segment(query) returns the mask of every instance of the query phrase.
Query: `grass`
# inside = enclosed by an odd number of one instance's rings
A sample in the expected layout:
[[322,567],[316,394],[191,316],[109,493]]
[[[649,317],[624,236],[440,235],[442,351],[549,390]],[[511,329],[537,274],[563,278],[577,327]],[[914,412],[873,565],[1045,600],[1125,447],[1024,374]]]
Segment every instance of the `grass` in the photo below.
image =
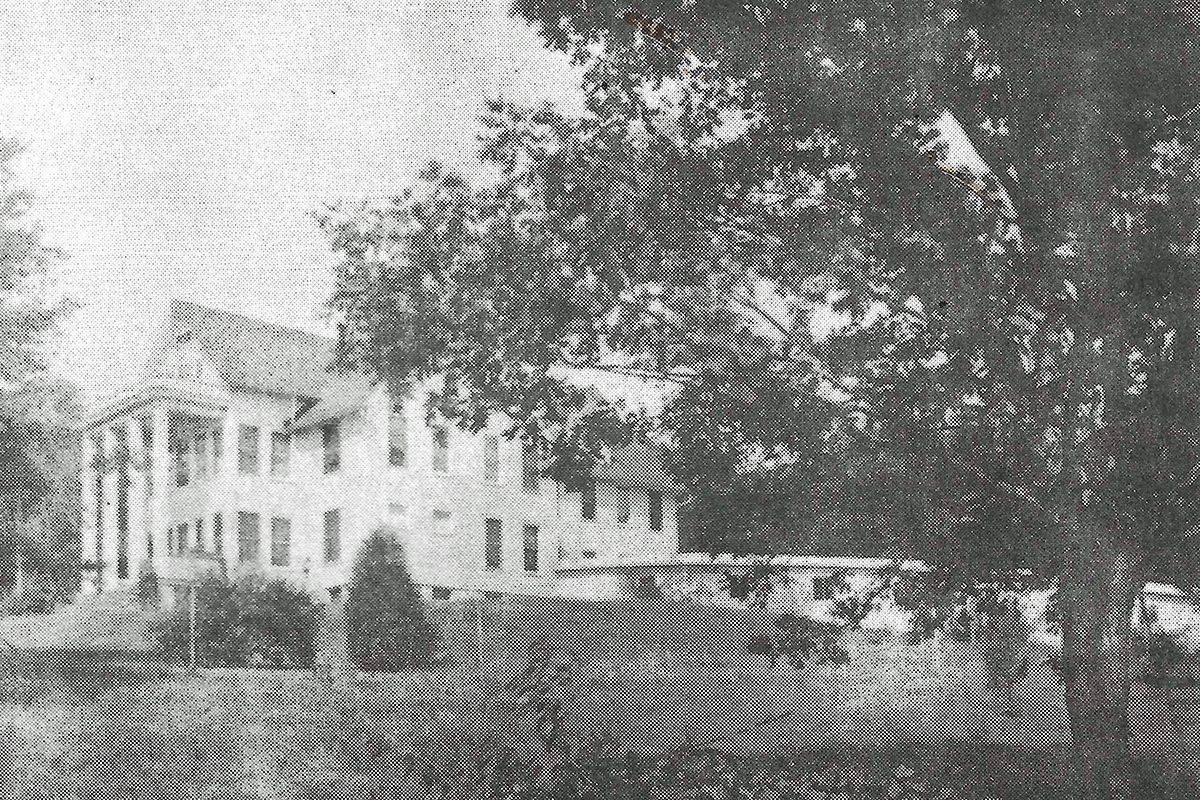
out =
[[[470,668],[327,681],[302,671],[203,670],[196,676],[143,663],[94,661],[42,672],[44,692],[8,698],[0,718],[0,761],[12,762],[7,796],[16,799],[227,798],[231,800],[369,797],[487,796],[469,793],[498,780],[494,753],[512,752],[508,778],[549,768],[529,721],[500,687],[521,662],[512,658],[483,672]],[[575,661],[568,695],[566,729],[580,763],[631,751],[650,761],[678,751],[717,751],[736,757],[746,780],[782,757],[807,775],[833,767],[885,774],[901,762],[958,789],[1030,797],[1061,788],[1065,724],[1060,691],[1050,673],[1037,673],[1017,688],[1023,715],[1010,719],[982,685],[982,668],[969,650],[877,647],[860,640],[850,664],[821,666],[799,671],[741,654],[705,659],[639,657],[618,661]],[[1135,743],[1153,765],[1192,758],[1200,749],[1198,699],[1184,692],[1169,709],[1161,691],[1142,689],[1134,697]],[[448,785],[432,795],[423,781],[436,775]],[[1169,712],[1179,724],[1173,738],[1161,723]]]

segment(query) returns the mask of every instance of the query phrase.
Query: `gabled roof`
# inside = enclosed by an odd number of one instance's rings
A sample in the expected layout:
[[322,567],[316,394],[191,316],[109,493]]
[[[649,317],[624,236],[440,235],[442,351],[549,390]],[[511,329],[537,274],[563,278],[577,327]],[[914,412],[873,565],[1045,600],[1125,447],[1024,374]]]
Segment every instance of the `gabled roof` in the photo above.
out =
[[199,344],[229,389],[254,391],[284,396],[317,397],[330,377],[328,368],[334,357],[334,343],[332,339],[295,329],[269,323],[251,317],[215,309],[180,300],[172,300],[165,325],[169,346],[192,338]]
[[296,431],[320,425],[346,416],[362,408],[366,402],[371,389],[371,381],[364,375],[358,374],[334,375],[323,387],[319,398],[312,406],[298,414],[289,424],[291,429]]

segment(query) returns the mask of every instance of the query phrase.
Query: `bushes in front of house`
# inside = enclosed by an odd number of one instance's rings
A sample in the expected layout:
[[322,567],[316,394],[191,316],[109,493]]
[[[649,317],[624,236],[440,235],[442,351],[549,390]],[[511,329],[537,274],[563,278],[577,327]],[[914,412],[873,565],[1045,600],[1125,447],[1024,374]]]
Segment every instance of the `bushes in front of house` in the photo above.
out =
[[433,657],[437,641],[436,632],[427,617],[423,601],[409,575],[402,548],[393,531],[380,529],[373,532],[364,542],[356,556],[345,603],[346,637],[349,657],[358,668],[370,671],[398,671],[427,665]]
[[[321,615],[320,607],[309,594],[284,580],[249,576],[231,580],[222,576],[211,576],[196,586],[196,650],[198,663],[203,666],[220,666],[311,667],[314,661],[316,633]],[[166,657],[176,661],[187,661],[189,652],[189,602],[180,602],[158,629],[158,641]]]

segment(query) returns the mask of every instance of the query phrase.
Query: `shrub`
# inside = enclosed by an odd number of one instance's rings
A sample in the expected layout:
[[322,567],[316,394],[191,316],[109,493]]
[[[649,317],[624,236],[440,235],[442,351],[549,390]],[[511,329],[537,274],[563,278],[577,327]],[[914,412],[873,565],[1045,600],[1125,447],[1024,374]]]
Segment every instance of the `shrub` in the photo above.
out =
[[[255,575],[231,582],[223,576],[211,576],[196,587],[196,637],[198,662],[205,665],[237,666],[307,667],[313,664],[319,608],[310,595],[281,579],[266,580]],[[158,639],[167,656],[179,660],[187,659],[189,634],[189,608],[186,602],[176,607],[159,630]]]
[[351,660],[361,669],[375,671],[397,671],[426,665],[432,657],[436,644],[436,635],[426,616],[424,605],[407,571],[401,547],[393,531],[382,529],[372,533],[363,544],[356,557],[345,606],[347,643]]
[[157,573],[152,569],[144,569],[139,572],[136,585],[136,595],[140,603],[151,606],[157,606],[160,599],[160,588]]

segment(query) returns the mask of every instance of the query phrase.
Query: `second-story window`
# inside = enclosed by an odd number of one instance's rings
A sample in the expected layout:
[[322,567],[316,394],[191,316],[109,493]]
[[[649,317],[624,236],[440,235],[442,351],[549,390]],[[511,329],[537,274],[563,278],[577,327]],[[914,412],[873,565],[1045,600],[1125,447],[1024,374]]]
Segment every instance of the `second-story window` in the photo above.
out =
[[493,435],[489,435],[485,437],[484,446],[484,477],[486,482],[493,484],[499,484],[499,440],[497,436]]
[[584,520],[594,520],[596,517],[596,485],[593,481],[585,484],[581,491],[581,515]]
[[390,466],[403,467],[407,462],[407,419],[402,402],[394,402],[392,407],[389,419],[388,444],[389,448],[389,462]]
[[288,474],[290,462],[290,436],[284,431],[272,431],[271,436],[271,461],[270,470],[272,475],[282,477]]
[[197,481],[203,481],[207,475],[208,469],[208,436],[206,432],[202,431],[197,433],[194,438],[194,456],[196,468]]
[[449,430],[442,426],[435,426],[432,430],[432,447],[431,468],[438,472],[448,472],[449,460]]
[[528,493],[535,493],[538,489],[541,471],[540,457],[536,447],[526,442],[522,450],[522,489]]
[[259,427],[250,425],[240,425],[239,429],[238,446],[238,464],[239,472],[243,474],[258,474],[260,470],[259,463]]
[[328,474],[338,471],[341,465],[340,426],[337,421],[326,424],[322,428],[323,458],[324,472]]
[[175,481],[177,486],[185,486],[189,483],[190,479],[189,456],[184,442],[180,441],[175,443],[175,448],[173,453],[173,457],[175,472]]

